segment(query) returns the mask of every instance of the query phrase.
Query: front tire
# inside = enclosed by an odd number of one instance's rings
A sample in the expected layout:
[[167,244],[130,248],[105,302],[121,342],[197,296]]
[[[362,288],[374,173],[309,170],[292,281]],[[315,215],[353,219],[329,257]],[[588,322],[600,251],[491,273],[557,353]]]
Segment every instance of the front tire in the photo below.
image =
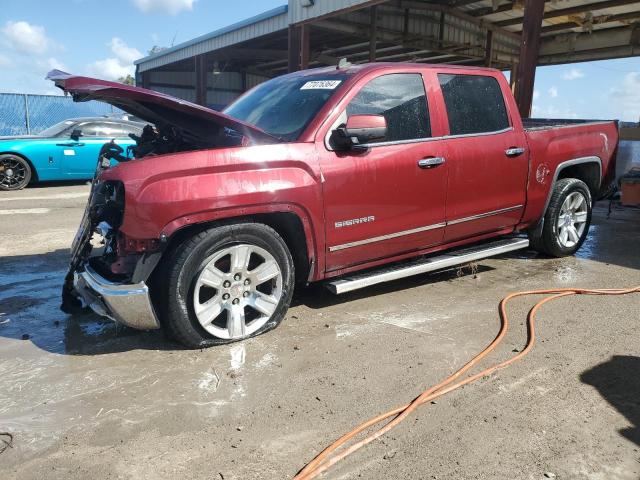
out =
[[30,165],[25,159],[19,156],[10,154],[0,155],[0,190],[7,191],[16,190],[20,190],[26,187],[32,179],[32,170]]
[[542,229],[529,232],[531,246],[538,251],[555,257],[572,256],[583,244],[587,236],[591,221],[592,211],[592,199],[590,191],[587,185],[579,179],[565,178],[555,183],[549,205],[544,216]]
[[199,348],[234,342],[267,332],[280,324],[291,302],[295,280],[293,261],[286,244],[277,232],[266,225],[254,223],[244,223],[216,227],[202,232],[183,242],[169,255],[165,269],[167,281],[165,287],[163,324],[171,337],[189,348]]

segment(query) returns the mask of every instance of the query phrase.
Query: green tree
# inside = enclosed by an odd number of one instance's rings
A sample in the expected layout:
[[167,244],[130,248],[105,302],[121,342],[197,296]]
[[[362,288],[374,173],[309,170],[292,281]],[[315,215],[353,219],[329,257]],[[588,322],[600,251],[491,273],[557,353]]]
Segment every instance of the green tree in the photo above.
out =
[[126,85],[133,85],[135,84],[135,80],[134,77],[129,74],[127,74],[126,77],[122,77],[118,78],[118,82],[122,83]]

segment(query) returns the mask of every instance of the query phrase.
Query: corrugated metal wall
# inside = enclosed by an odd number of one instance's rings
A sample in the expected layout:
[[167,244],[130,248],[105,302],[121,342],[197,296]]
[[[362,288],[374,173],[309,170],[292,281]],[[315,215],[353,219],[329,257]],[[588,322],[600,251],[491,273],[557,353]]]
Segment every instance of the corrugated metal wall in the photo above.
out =
[[[207,93],[206,104],[213,108],[220,110],[237,98],[243,91],[243,77],[241,72],[222,72],[215,75],[211,73],[207,74]],[[196,102],[195,81],[195,72],[190,72],[151,71],[150,76],[150,89],[180,98],[192,102]],[[246,89],[251,88],[269,79],[260,75],[246,74]]]
[[289,23],[296,23],[313,18],[317,17],[336,11],[365,3],[370,0],[315,0],[314,5],[312,6],[303,6],[303,4],[308,4],[312,2],[301,0],[289,0],[289,7],[288,11],[289,15]]
[[246,86],[247,90],[256,86],[265,81],[269,79],[270,78],[258,75],[251,74],[247,74],[246,79]]

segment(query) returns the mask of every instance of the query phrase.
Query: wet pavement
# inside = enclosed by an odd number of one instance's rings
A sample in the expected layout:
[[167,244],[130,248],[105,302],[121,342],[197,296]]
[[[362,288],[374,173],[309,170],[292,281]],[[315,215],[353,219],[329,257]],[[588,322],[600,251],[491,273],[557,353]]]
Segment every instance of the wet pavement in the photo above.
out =
[[[86,185],[66,185],[61,187],[33,188],[0,196],[0,430],[14,433],[14,446],[0,455],[0,478],[263,479],[289,478],[329,442],[364,419],[405,402],[455,369],[492,339],[498,327],[497,302],[513,290],[573,286],[607,288],[640,285],[640,210],[615,208],[607,220],[605,204],[597,206],[590,237],[576,257],[551,260],[526,251],[478,262],[477,269],[459,269],[411,278],[336,297],[317,285],[298,293],[283,325],[270,333],[244,342],[202,351],[185,350],[166,340],[160,332],[137,332],[90,315],[70,318],[57,309],[70,243],[82,214]],[[632,297],[563,299],[541,311],[538,346],[523,362],[426,406],[381,441],[372,444],[329,473],[324,478],[409,478],[413,479],[540,478],[551,472],[559,478],[640,479],[640,294]],[[528,303],[522,300],[513,310],[513,329],[494,358],[505,358],[524,343],[523,319]]]

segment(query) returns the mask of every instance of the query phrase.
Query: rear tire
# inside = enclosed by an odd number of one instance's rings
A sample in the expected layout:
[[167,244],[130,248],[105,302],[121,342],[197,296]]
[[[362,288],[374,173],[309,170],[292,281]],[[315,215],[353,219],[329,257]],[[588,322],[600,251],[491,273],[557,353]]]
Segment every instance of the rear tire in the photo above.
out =
[[199,233],[177,246],[170,254],[163,270],[166,281],[161,311],[164,327],[172,338],[190,348],[201,348],[234,342],[261,334],[273,329],[280,324],[290,304],[294,289],[295,277],[292,257],[284,241],[276,231],[266,225],[254,223],[243,223],[212,228]]
[[569,256],[574,254],[583,244],[587,236],[591,221],[592,211],[592,199],[590,191],[587,185],[579,179],[568,178],[557,181],[554,185],[549,205],[543,219],[543,227],[529,231],[530,246],[534,249],[542,253],[557,257]]
[[26,187],[32,179],[32,170],[28,161],[19,156],[11,154],[0,155],[0,190],[7,191],[20,190]]

